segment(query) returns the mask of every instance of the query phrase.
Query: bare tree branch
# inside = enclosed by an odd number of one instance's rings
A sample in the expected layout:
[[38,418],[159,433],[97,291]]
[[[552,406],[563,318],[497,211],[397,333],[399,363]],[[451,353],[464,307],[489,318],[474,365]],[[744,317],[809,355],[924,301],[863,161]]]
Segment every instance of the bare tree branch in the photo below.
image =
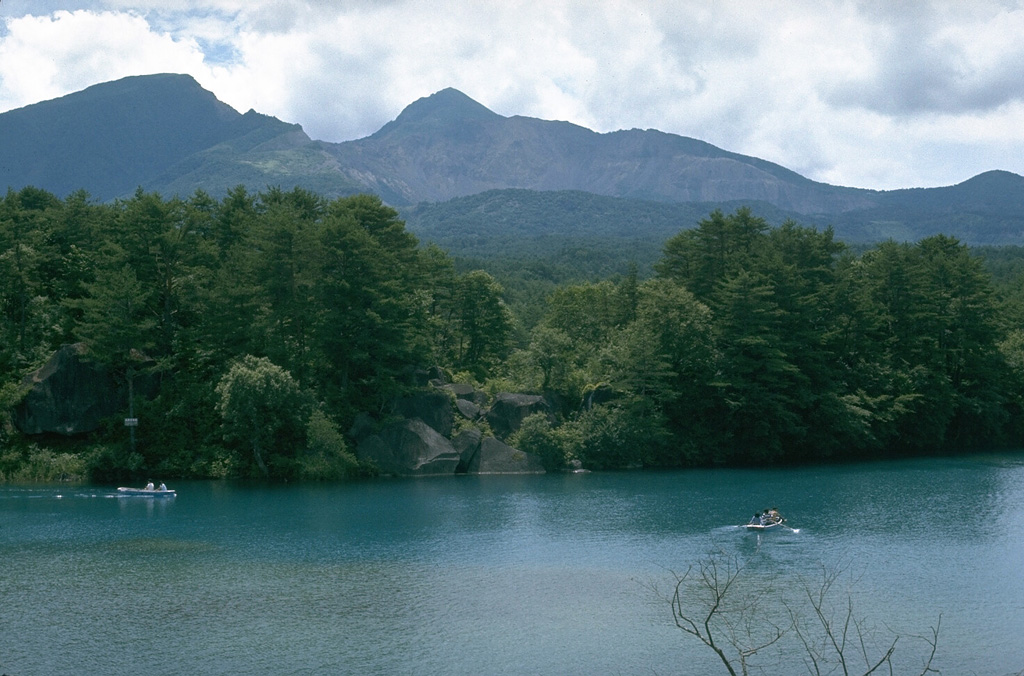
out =
[[[904,643],[900,634],[888,627],[881,631],[856,613],[852,583],[858,581],[842,566],[820,565],[820,578],[803,579],[798,599],[791,598],[776,589],[770,575],[765,580],[751,579],[745,564],[737,557],[716,549],[692,566],[682,575],[675,575],[675,584],[670,601],[675,625],[685,633],[695,637],[713,651],[731,676],[747,675],[751,668],[763,668],[763,660],[775,654],[781,663],[786,649],[780,646],[787,635],[793,635],[803,649],[805,666],[812,676],[858,673],[862,676],[874,676],[883,671],[894,674],[893,656]],[[939,644],[940,617],[930,636],[910,636],[928,645],[920,676],[940,672],[932,667]],[[774,621],[773,612],[784,607],[789,624]],[[841,583],[851,585],[841,592],[838,588]],[[853,666],[862,659],[863,667]]]
[[671,602],[675,625],[683,631],[695,637],[712,650],[732,676],[748,673],[751,659],[783,638],[789,629],[771,620],[760,606],[762,599],[772,594],[773,587],[770,583],[757,590],[736,589],[745,569],[737,557],[717,551],[698,562],[696,571],[692,565],[683,576],[677,576]]
[[[938,639],[941,627],[942,615],[940,614],[935,626],[931,628],[931,638],[920,636],[915,637],[925,642],[930,646],[930,651],[924,663],[920,676],[925,676],[929,673],[941,673],[937,670],[932,668],[932,664],[936,654],[938,645]],[[1021,676],[1024,672],[1023,670],[1016,676]]]

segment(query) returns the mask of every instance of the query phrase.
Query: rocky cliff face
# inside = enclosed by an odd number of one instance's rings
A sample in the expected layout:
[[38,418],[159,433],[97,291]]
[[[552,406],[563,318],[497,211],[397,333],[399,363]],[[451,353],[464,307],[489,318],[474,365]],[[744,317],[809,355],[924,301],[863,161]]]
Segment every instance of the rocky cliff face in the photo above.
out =
[[27,377],[24,383],[31,389],[14,411],[14,424],[24,434],[54,433],[67,436],[91,432],[99,428],[102,420],[124,410],[126,401],[123,391],[104,368],[84,359],[85,347],[81,343],[65,346],[56,352],[45,365]]
[[420,419],[404,419],[386,425],[381,431],[362,440],[358,447],[358,453],[363,460],[371,460],[382,474],[400,476],[420,476],[453,475],[460,461],[460,455],[449,440],[441,435]]
[[[467,385],[437,383],[435,389],[396,401],[395,409],[400,415],[411,416],[390,422],[374,434],[364,420],[352,433],[358,439],[357,454],[361,460],[372,462],[382,473],[397,476],[451,475],[458,473],[483,474],[521,474],[544,473],[544,468],[538,458],[509,446],[502,441],[517,430],[525,416],[538,411],[550,411],[542,397],[516,394],[499,394],[489,407],[485,394]],[[471,423],[483,421],[501,438],[485,435]],[[456,415],[468,423],[452,437],[453,419]]]

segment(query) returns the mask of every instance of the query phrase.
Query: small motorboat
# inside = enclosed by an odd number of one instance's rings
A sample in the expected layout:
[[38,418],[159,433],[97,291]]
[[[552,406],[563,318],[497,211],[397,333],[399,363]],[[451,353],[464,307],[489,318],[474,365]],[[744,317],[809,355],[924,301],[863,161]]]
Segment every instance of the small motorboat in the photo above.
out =
[[117,496],[122,497],[176,497],[176,491],[165,487],[157,488],[143,488],[117,487]]

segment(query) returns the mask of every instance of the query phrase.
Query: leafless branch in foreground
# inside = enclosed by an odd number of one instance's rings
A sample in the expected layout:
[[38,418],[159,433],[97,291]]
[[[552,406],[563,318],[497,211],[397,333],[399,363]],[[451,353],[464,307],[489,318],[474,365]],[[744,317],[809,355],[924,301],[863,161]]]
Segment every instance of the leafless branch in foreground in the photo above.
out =
[[[686,634],[694,637],[713,651],[730,676],[746,675],[773,657],[782,660],[781,640],[788,635],[794,636],[804,655],[805,666],[812,676],[895,674],[893,659],[898,647],[907,643],[901,635],[887,626],[883,631],[856,613],[852,588],[855,581],[844,567],[820,566],[820,577],[800,580],[800,592],[794,600],[777,590],[771,575],[761,580],[748,570],[738,557],[716,550],[689,567],[683,575],[676,574],[670,601],[675,625]],[[939,643],[942,615],[929,636],[908,635],[907,640],[922,642],[928,646],[919,675],[939,673],[933,666]],[[772,613],[780,607],[785,609],[788,620],[781,623]],[[849,587],[840,590],[841,583],[849,583]]]
[[701,560],[696,566],[692,566],[682,575],[677,575],[671,600],[673,616],[676,626],[684,632],[693,636],[713,650],[731,676],[749,673],[751,659],[783,638],[789,628],[772,621],[762,607],[763,600],[772,594],[774,587],[770,582],[760,589],[748,589],[738,586],[744,569],[737,558],[718,552]]

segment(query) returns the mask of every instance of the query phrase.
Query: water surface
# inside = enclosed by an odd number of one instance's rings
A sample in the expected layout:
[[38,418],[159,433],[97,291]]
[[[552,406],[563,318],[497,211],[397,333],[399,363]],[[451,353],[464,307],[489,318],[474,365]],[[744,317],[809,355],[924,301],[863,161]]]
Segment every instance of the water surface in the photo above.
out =
[[[459,674],[724,674],[709,650],[676,629],[664,598],[678,573],[716,549],[746,564],[747,580],[769,580],[790,599],[822,569],[842,568],[855,611],[885,634],[900,633],[899,667],[912,674],[922,651],[912,634],[927,634],[942,615],[937,667],[947,674],[1010,674],[1024,668],[1024,455],[994,456],[771,471],[731,470],[370,481],[351,485],[251,487],[215,482],[176,483],[176,499],[119,498],[103,487],[0,487],[0,672],[14,676],[69,673],[231,674],[372,673]],[[797,530],[757,537],[736,527],[757,510],[777,505]],[[763,673],[801,673],[799,655],[790,645],[763,665]]]

